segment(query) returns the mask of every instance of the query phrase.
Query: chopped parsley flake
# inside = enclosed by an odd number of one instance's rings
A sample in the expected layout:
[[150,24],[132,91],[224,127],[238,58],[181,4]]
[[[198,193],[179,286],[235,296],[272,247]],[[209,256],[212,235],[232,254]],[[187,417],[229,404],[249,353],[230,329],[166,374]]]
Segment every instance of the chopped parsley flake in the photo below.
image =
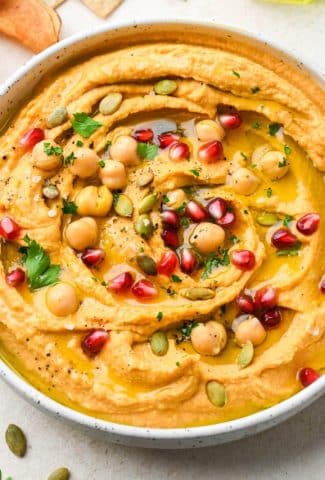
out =
[[198,170],[197,169],[193,169],[189,171],[194,175],[194,176],[199,177],[200,174]]
[[74,113],[73,116],[74,118],[71,123],[74,131],[84,138],[89,138],[102,124],[86,114],[86,113],[82,112],[80,113]]
[[186,206],[186,202],[182,202],[184,203],[179,207],[175,209],[177,212],[181,213],[185,211]]
[[251,92],[254,94],[259,92],[261,90],[260,87],[256,86],[251,88]]
[[240,152],[240,154],[244,160],[247,160],[248,159],[247,155],[243,152]]
[[169,197],[166,195],[164,195],[162,201],[162,202],[166,204],[167,203],[171,202],[170,201]]
[[252,125],[252,128],[255,129],[260,129],[261,127],[261,125],[259,121],[255,121]]
[[290,224],[293,219],[294,218],[290,215],[286,215],[286,216],[283,220],[283,224],[285,227],[289,227]]
[[74,214],[77,212],[77,208],[78,208],[76,204],[72,201],[70,202],[63,198],[63,205],[62,210],[64,214]]
[[265,189],[266,193],[266,195],[268,198],[272,197],[273,193],[273,191],[271,187],[267,187],[269,188]]
[[162,320],[163,316],[163,312],[159,311],[156,316],[157,320],[160,321]]
[[190,339],[191,333],[193,329],[194,328],[198,326],[198,322],[196,321],[186,321],[181,327],[177,329],[181,334],[181,336],[176,339],[176,343],[178,344]]
[[51,142],[44,142],[43,147],[44,152],[49,156],[54,155],[62,155],[63,151],[62,147],[58,146],[54,146],[49,143]]
[[241,76],[239,72],[233,70],[232,72],[234,76],[236,76],[238,78],[242,77]]
[[75,152],[71,152],[70,154],[63,159],[63,162],[64,166],[69,166],[67,165],[73,164],[73,162],[76,158],[75,154],[73,153]]
[[278,167],[281,168],[282,168],[288,165],[287,159],[284,157],[283,156],[283,160],[278,163]]
[[277,123],[270,123],[268,127],[268,132],[271,136],[275,136],[278,131],[281,127],[281,124]]
[[105,161],[104,160],[100,160],[98,163],[100,167],[100,168],[104,168],[105,166]]
[[239,239],[236,235],[232,234],[230,237],[230,241],[234,244],[240,243],[239,242],[240,240]]
[[180,367],[180,362],[178,360],[176,363],[177,368],[178,367]]
[[227,266],[230,264],[230,260],[228,252],[230,250],[226,249],[219,248],[218,251],[219,255],[218,256],[213,254],[208,256],[205,260],[204,263],[204,270],[202,274],[202,279],[206,279],[209,277],[213,270],[221,266]]
[[76,142],[76,146],[78,147],[82,147],[84,144],[81,140],[77,140]]
[[286,155],[287,155],[291,154],[292,150],[288,145],[284,145],[284,151]]
[[301,250],[301,245],[299,242],[295,247],[291,249],[281,250],[277,250],[276,254],[278,257],[289,256],[297,256],[299,253],[300,248]]
[[182,281],[182,279],[177,275],[173,274],[172,276],[171,274],[171,278],[174,283],[181,283]]
[[137,152],[140,157],[144,159],[151,160],[153,160],[156,156],[158,152],[158,146],[154,144],[151,144],[142,142],[138,142],[137,148]]
[[181,216],[180,222],[181,226],[186,227],[188,227],[190,223],[189,218],[185,216],[183,216],[182,218]]

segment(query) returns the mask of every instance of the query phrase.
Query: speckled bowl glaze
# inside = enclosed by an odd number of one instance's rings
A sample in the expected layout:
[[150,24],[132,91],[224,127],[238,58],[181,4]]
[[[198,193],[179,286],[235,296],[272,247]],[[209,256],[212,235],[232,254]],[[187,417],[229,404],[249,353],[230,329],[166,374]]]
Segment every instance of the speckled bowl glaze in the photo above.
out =
[[[35,57],[20,69],[4,84],[0,88],[0,124],[5,125],[11,115],[31,92],[42,76],[80,58],[125,45],[141,42],[143,38],[159,39],[163,35],[167,40],[189,39],[193,33],[199,34],[203,44],[213,44],[213,39],[216,34],[224,36],[225,40],[230,36],[272,52],[282,59],[300,69],[304,69],[314,80],[321,83],[321,79],[311,67],[307,67],[275,45],[257,35],[248,34],[237,29],[210,24],[179,22],[164,21],[154,22],[108,24],[92,31],[76,35],[53,46]],[[244,418],[209,426],[187,428],[169,429],[145,428],[121,425],[94,418],[70,409],[52,400],[38,391],[0,360],[0,374],[4,380],[22,396],[30,402],[46,412],[84,428],[89,434],[93,433],[116,443],[130,446],[152,448],[195,448],[219,444],[241,439],[276,425],[307,407],[325,392],[325,375],[309,387],[277,405]]]

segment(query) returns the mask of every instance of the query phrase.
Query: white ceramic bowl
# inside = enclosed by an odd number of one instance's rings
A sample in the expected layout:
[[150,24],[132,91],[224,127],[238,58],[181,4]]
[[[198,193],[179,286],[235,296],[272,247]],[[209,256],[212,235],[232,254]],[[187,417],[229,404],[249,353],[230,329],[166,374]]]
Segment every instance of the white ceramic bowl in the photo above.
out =
[[[209,426],[187,428],[169,429],[145,428],[121,425],[94,418],[65,407],[42,394],[24,380],[0,360],[0,374],[5,381],[26,399],[48,413],[83,427],[90,433],[96,433],[116,443],[132,446],[152,448],[193,448],[219,444],[243,438],[262,431],[279,423],[300,411],[321,396],[325,391],[325,376],[309,387],[277,405],[244,418]],[[4,125],[12,112],[27,97],[43,75],[68,63],[90,54],[94,54],[123,45],[128,45],[139,42],[143,36],[158,39],[163,34],[165,39],[176,40],[180,38],[190,38],[193,32],[199,33],[203,43],[213,42],[214,35],[231,36],[272,53],[300,69],[303,69],[316,81],[321,83],[321,79],[311,67],[307,68],[271,42],[267,42],[262,38],[231,28],[204,23],[190,23],[181,21],[170,23],[159,21],[139,24],[128,23],[110,24],[89,32],[78,34],[53,46],[35,57],[15,73],[4,85],[0,86],[0,124]]]

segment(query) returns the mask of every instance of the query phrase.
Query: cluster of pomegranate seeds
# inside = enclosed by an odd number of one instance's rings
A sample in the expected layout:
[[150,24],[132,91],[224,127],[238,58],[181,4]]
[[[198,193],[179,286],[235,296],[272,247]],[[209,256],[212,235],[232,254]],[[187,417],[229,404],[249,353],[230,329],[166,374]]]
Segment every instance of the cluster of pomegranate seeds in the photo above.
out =
[[243,313],[256,315],[260,320],[266,329],[272,329],[280,324],[282,317],[280,309],[277,306],[277,302],[278,298],[276,289],[270,286],[267,286],[256,291],[254,296],[247,294],[242,294],[235,299],[239,310]]
[[176,254],[172,251],[168,251],[163,254],[161,258],[157,264],[157,269],[158,273],[164,275],[169,276],[174,272],[178,265],[178,259]]
[[24,147],[29,150],[33,148],[36,144],[45,139],[45,133],[43,129],[39,128],[32,128],[24,134],[22,138],[20,140],[20,144]]
[[186,143],[177,141],[170,146],[169,153],[168,153],[170,161],[176,162],[183,161],[188,159],[190,155],[190,151],[189,147]]
[[132,294],[138,298],[147,299],[155,297],[158,293],[156,287],[149,281],[145,279],[142,279],[134,283],[134,278],[131,272],[123,272],[115,277],[109,281],[108,286],[109,290],[117,294],[125,293],[127,291],[131,288]]
[[92,331],[82,340],[81,345],[83,351],[88,357],[93,357],[99,354],[107,342],[109,337],[109,335],[107,331],[103,329],[97,329]]
[[209,163],[214,163],[222,159],[223,157],[223,147],[221,142],[216,140],[215,140],[208,142],[201,145],[198,150],[198,159],[204,163],[211,164]]
[[158,134],[159,147],[162,149],[168,148],[169,147],[175,142],[179,141],[180,137],[181,136],[177,134],[172,132],[166,132],[159,135]]
[[318,379],[320,378],[320,374],[312,368],[308,367],[301,369],[298,374],[299,378],[300,381],[303,386],[303,387],[307,387],[313,383]]
[[320,215],[317,213],[308,213],[299,219],[296,224],[297,230],[304,235],[308,236],[311,235],[317,231],[319,226],[320,220]]
[[298,241],[297,237],[290,230],[286,228],[280,228],[274,232],[271,238],[272,245],[275,247],[280,250],[293,248],[297,245]]
[[145,279],[141,279],[133,285],[131,290],[132,290],[133,295],[141,299],[149,299],[155,297],[158,293],[156,287],[149,281]]
[[20,234],[20,230],[21,230],[19,226],[12,218],[5,216],[0,221],[0,235],[7,240],[14,240],[18,238]]
[[226,228],[231,226],[235,223],[236,217],[234,211],[230,207],[228,203],[222,198],[216,197],[210,201],[207,208],[210,216],[215,220],[217,224],[221,226]]
[[190,274],[194,271],[197,266],[198,263],[197,258],[195,254],[191,248],[183,248],[180,252],[180,264],[181,270],[185,273]]
[[154,133],[152,129],[148,128],[146,129],[140,129],[134,132],[133,136],[138,142],[147,143],[152,141],[154,137]]
[[239,269],[243,271],[248,271],[253,269],[255,265],[255,257],[254,253],[249,250],[233,250],[230,255],[232,264],[236,266]]
[[104,260],[105,256],[105,252],[104,250],[100,248],[94,249],[88,248],[90,249],[87,249],[82,253],[80,258],[82,259],[83,263],[89,267],[93,267],[97,266]]
[[21,285],[25,282],[26,276],[25,271],[19,267],[7,273],[5,277],[7,285],[14,287],[17,287]]

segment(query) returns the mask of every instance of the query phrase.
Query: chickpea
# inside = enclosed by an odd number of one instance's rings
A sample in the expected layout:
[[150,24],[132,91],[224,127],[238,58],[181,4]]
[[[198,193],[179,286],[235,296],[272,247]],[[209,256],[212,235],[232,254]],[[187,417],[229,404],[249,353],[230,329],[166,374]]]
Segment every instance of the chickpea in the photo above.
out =
[[257,165],[262,157],[273,148],[268,144],[262,144],[253,151],[251,158],[251,162],[253,165]]
[[258,346],[265,340],[266,336],[266,332],[261,322],[255,316],[250,316],[248,319],[239,324],[236,330],[235,337],[237,343],[241,346],[250,341],[254,346]]
[[231,180],[232,187],[235,192],[241,195],[250,195],[256,191],[260,182],[258,178],[248,169],[243,166],[235,171],[232,175]]
[[222,141],[225,135],[225,132],[218,119],[215,120],[215,121],[207,119],[208,120],[203,120],[199,121],[196,125],[196,130],[199,140],[203,142],[206,142],[215,140]]
[[193,348],[201,355],[207,355],[214,356],[218,355],[225,346],[227,341],[227,334],[225,328],[222,324],[215,321],[209,321],[206,323],[201,323],[192,329],[191,336],[191,340]]
[[46,303],[48,308],[54,315],[61,316],[66,316],[74,313],[78,310],[79,306],[79,301],[76,290],[74,286],[68,283],[60,282],[48,288],[46,294]]
[[267,176],[272,180],[276,180],[282,178],[288,173],[289,169],[289,165],[287,160],[284,154],[280,151],[270,150],[262,156],[256,163],[257,168],[259,169]]
[[208,254],[216,251],[218,247],[224,243],[225,239],[225,233],[222,227],[215,224],[206,222],[202,222],[196,226],[190,238],[190,242],[200,253],[204,254]]
[[93,247],[97,245],[98,239],[98,227],[96,222],[93,218],[89,217],[84,217],[69,224],[66,229],[65,234],[67,241],[71,247],[78,251],[82,251],[88,247]]
[[60,167],[62,164],[62,154],[56,154],[52,148],[59,147],[55,142],[47,140],[43,140],[35,145],[32,152],[32,157],[33,165],[38,168],[45,171],[50,171]]
[[104,185],[113,190],[123,189],[127,184],[127,175],[126,170],[124,164],[118,161],[114,160],[110,160],[105,162],[105,166],[99,170],[99,177]]
[[166,197],[166,205],[171,208],[175,209],[180,207],[184,205],[183,204],[187,202],[187,197],[185,193],[182,189],[178,189],[167,192]]
[[122,135],[117,137],[110,148],[110,154],[113,160],[118,161],[122,163],[126,166],[130,166],[137,165],[140,159],[137,153],[137,149],[138,145],[137,141],[133,137],[126,135]]
[[72,174],[80,177],[81,178],[87,178],[93,176],[97,172],[99,165],[99,158],[97,154],[93,150],[89,148],[78,148],[74,153],[75,157],[72,163],[69,168]]
[[111,208],[113,201],[113,196],[109,190],[105,185],[98,187],[90,185],[83,188],[77,195],[75,199],[75,202],[78,208],[78,214],[83,216],[106,216]]

